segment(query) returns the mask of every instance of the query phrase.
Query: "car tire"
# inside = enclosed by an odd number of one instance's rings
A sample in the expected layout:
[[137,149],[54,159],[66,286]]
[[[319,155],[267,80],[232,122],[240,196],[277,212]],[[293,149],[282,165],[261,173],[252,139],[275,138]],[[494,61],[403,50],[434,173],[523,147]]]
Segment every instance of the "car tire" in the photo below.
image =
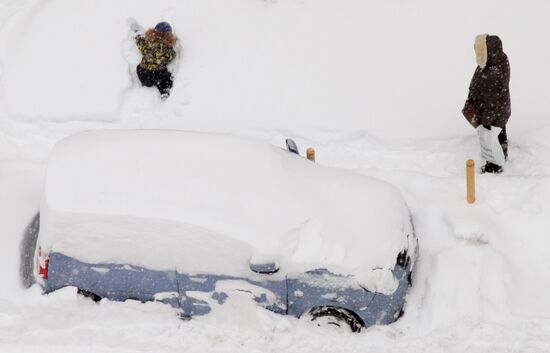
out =
[[20,261],[19,270],[21,281],[24,287],[27,288],[31,287],[36,281],[34,275],[34,261],[37,241],[40,225],[40,214],[36,214],[24,231],[20,245]]
[[362,320],[353,312],[343,308],[328,306],[322,306],[318,307],[315,307],[310,310],[304,315],[306,319],[320,326],[327,326],[348,329],[352,332],[360,332],[363,327],[365,326]]
[[79,295],[92,300],[97,303],[101,301],[102,297],[96,294],[89,291],[78,288],[77,293]]

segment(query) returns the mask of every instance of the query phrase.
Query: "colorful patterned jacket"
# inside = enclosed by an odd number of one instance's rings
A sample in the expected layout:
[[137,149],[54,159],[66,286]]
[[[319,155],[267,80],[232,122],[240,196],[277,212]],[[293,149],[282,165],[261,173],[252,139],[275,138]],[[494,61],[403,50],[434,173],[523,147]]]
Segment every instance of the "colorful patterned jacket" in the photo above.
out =
[[176,53],[173,47],[166,43],[160,40],[156,40],[153,38],[147,38],[141,34],[135,37],[137,45],[143,56],[139,65],[143,68],[151,71],[164,70],[171,61],[176,57]]

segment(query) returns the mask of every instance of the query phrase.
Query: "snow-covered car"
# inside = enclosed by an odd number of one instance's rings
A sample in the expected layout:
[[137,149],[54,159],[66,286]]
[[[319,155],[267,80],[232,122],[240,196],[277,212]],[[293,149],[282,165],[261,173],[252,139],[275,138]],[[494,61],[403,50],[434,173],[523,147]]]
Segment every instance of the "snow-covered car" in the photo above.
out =
[[349,327],[355,332],[366,326],[392,323],[402,314],[417,252],[417,243],[408,209],[399,191],[385,182],[341,169],[325,167],[282,149],[265,143],[226,135],[176,131],[119,131],[86,131],[60,141],[50,154],[40,214],[28,229],[39,234],[34,256],[36,280],[47,293],[70,285],[94,299],[160,301],[173,305],[186,317],[205,314],[237,291],[246,291],[260,306],[276,312]]

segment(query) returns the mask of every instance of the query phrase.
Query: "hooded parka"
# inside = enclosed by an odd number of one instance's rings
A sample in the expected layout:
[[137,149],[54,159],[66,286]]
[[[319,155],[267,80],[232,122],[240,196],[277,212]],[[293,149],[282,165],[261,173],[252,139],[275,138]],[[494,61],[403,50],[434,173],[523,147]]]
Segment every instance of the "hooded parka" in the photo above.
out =
[[476,40],[476,45],[481,44],[486,44],[486,48],[476,48],[476,53],[478,50],[484,53],[485,57],[480,60],[478,54],[478,66],[475,71],[469,87],[469,94],[462,112],[471,125],[476,129],[480,124],[486,127],[495,126],[504,129],[507,122],[511,114],[511,102],[509,89],[510,71],[509,61],[506,54],[503,52],[502,43],[499,37],[494,35],[483,35],[480,39],[486,38],[480,41]]

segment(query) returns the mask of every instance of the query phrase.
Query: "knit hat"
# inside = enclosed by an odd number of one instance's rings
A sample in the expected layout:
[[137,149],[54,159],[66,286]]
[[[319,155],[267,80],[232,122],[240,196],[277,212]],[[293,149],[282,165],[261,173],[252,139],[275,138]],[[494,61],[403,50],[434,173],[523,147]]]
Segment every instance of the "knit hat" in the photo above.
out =
[[165,22],[160,22],[155,26],[155,30],[159,31],[160,32],[172,32],[172,28],[169,23]]

